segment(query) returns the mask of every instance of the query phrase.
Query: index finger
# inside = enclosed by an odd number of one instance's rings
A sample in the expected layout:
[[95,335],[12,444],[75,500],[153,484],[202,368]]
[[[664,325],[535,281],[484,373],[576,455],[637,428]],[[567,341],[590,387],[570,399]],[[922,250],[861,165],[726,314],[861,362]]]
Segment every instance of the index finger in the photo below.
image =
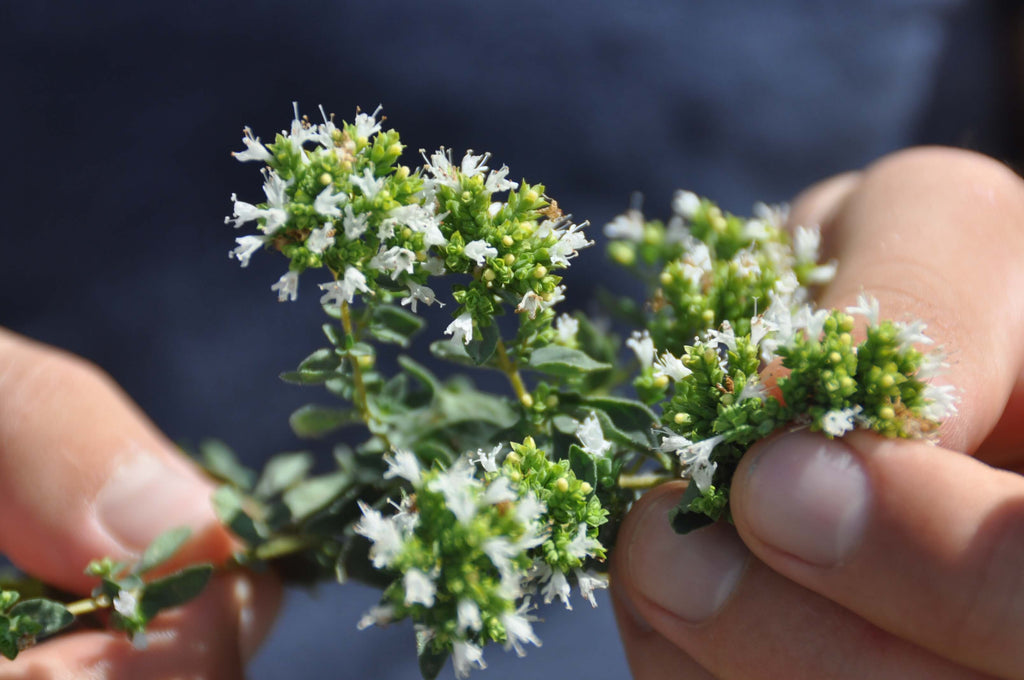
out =
[[[888,156],[858,176],[844,178],[840,187],[833,183],[827,191],[812,191],[794,209],[795,216],[823,217],[822,230],[826,257],[842,255],[836,277],[819,298],[823,306],[842,308],[853,304],[863,292],[878,298],[882,316],[899,321],[923,320],[936,347],[945,353],[949,368],[941,380],[955,386],[960,396],[959,411],[945,423],[940,433],[943,447],[973,453],[994,429],[1014,392],[1024,363],[1024,297],[1018,293],[1024,289],[1024,182],[1007,167],[988,157],[962,150],[938,147],[913,149]],[[961,228],[936,230],[936,225],[961,224]]]

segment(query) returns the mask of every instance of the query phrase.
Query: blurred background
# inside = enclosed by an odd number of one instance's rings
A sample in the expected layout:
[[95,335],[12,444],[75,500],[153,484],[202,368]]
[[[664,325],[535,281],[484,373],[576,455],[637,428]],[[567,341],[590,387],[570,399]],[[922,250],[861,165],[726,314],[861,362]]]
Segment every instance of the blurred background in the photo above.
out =
[[[747,215],[754,201],[785,202],[810,183],[909,145],[935,142],[977,149],[1016,165],[1023,151],[1021,17],[1018,3],[946,0],[782,1],[526,0],[507,2],[365,0],[76,2],[0,2],[0,125],[5,153],[0,170],[0,325],[84,355],[110,372],[170,437],[187,443],[219,436],[255,465],[274,452],[302,447],[287,426],[287,415],[300,404],[326,398],[317,389],[287,386],[276,378],[322,344],[317,293],[308,280],[296,303],[279,304],[269,288],[286,268],[284,259],[261,254],[244,270],[226,257],[237,234],[223,223],[233,191],[252,203],[263,199],[257,167],[232,160],[245,124],[266,141],[290,124],[293,99],[316,121],[318,104],[346,119],[380,105],[408,147],[404,163],[417,165],[417,148],[488,151],[517,178],[544,183],[559,205],[599,230],[641,191],[648,217],[667,217],[673,189],[686,188],[720,201],[729,211]],[[416,678],[411,628],[355,631],[355,622],[377,598],[369,589],[326,585],[314,593],[292,591],[276,630],[251,669],[251,678]],[[496,648],[487,650],[488,678],[556,677],[621,678],[629,675],[606,596],[597,610],[546,608],[537,630],[545,645],[521,660]],[[570,305],[585,305],[605,266],[600,242],[569,270]]]

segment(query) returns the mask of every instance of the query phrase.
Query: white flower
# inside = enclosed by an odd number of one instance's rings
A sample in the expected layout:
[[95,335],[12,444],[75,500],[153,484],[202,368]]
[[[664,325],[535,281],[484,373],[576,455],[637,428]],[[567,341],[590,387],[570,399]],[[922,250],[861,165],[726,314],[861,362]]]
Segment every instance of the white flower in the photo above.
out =
[[245,127],[242,141],[246,147],[245,151],[239,152],[232,152],[232,155],[238,160],[242,162],[250,161],[254,160],[268,162],[274,158],[261,142],[258,137],[253,137],[250,127]]
[[413,282],[408,282],[409,296],[401,298],[401,306],[409,305],[413,313],[417,312],[417,302],[423,302],[428,305],[433,305],[436,301],[440,307],[444,307],[444,303],[437,301],[434,291],[429,287],[420,285]]
[[736,399],[736,404],[748,399],[755,398],[763,402],[767,395],[767,391],[763,384],[758,379],[757,375],[753,375],[748,377]]
[[694,193],[689,191],[679,190],[674,195],[672,203],[672,210],[677,214],[687,219],[693,218],[700,209],[701,205],[700,198]]
[[923,355],[915,377],[921,380],[926,380],[937,376],[950,366],[944,360],[944,356],[936,352],[930,352]]
[[909,349],[915,344],[930,344],[934,341],[924,333],[926,326],[922,321],[919,320],[908,323],[897,323],[897,340],[900,344],[903,351]]
[[384,472],[383,477],[386,479],[391,479],[397,477],[403,478],[414,484],[420,483],[422,473],[418,459],[412,452],[402,449],[395,449],[393,457],[387,454],[383,455],[383,459],[388,465],[388,470]]
[[469,312],[464,312],[447,326],[444,332],[445,335],[452,335],[452,343],[462,342],[467,345],[473,338],[473,319]]
[[457,629],[459,633],[464,633],[468,630],[476,632],[482,628],[482,620],[480,611],[478,605],[472,600],[467,597],[463,597],[458,600],[456,613],[457,617]]
[[[729,350],[735,352],[738,347],[735,332],[731,325],[728,321],[723,321],[721,325],[720,329],[711,329],[706,332],[706,343],[717,350],[719,346],[723,346]],[[720,363],[723,369],[726,370],[726,361],[720,357]]]
[[113,601],[113,606],[116,612],[122,616],[128,618],[134,618],[137,612],[138,602],[138,591],[121,589]]
[[253,254],[262,247],[266,239],[264,236],[252,235],[235,238],[235,242],[239,245],[229,253],[229,258],[237,258],[240,262],[242,267],[247,267]]
[[344,217],[342,222],[344,229],[346,238],[353,240],[359,239],[366,230],[368,226],[368,215],[364,213],[355,214],[350,203],[344,208]]
[[319,193],[314,201],[313,206],[314,210],[319,214],[331,218],[339,218],[342,214],[338,206],[348,200],[348,196],[344,192],[332,193],[332,186],[328,185]]
[[367,287],[365,276],[356,268],[348,266],[342,280],[320,284],[319,288],[324,292],[320,299],[321,305],[336,305],[340,306],[342,302],[352,304],[355,294],[359,292],[367,293],[371,290]]
[[481,484],[474,476],[474,467],[467,459],[461,458],[428,483],[428,489],[433,492],[440,493],[444,496],[447,507],[462,525],[468,524],[477,513],[477,497]]
[[407,570],[403,577],[403,587],[405,591],[405,601],[406,607],[416,603],[422,604],[427,607],[432,607],[435,600],[436,590],[436,586],[433,581],[427,574],[416,568]]
[[389,230],[394,230],[390,225],[399,224],[407,226],[413,231],[424,235],[424,247],[445,245],[447,242],[439,228],[441,221],[448,213],[439,216],[434,214],[432,206],[429,208],[419,204],[411,204],[392,208],[388,214]]
[[382,105],[378,105],[372,114],[365,114],[357,111],[354,122],[356,138],[364,138],[368,139],[381,129],[381,124],[376,118],[382,109]]
[[594,241],[588,241],[582,230],[589,224],[585,222],[579,225],[570,223],[567,229],[561,231],[556,229],[556,233],[559,234],[559,240],[549,248],[549,258],[553,265],[569,266],[568,260],[578,255],[578,250],[593,245]]
[[692,442],[682,435],[670,435],[664,437],[661,446],[662,451],[675,453],[679,458],[684,468],[684,474],[693,480],[699,490],[703,492],[710,487],[717,464],[709,459],[714,448],[724,440],[724,435],[719,435],[697,442]]
[[499,476],[492,481],[487,487],[481,499],[484,504],[492,505],[496,505],[500,503],[515,501],[518,497],[517,493],[512,488],[509,479],[503,476]]
[[485,183],[485,191],[492,193],[514,190],[518,187],[518,183],[505,179],[509,171],[508,166],[503,166],[500,170],[490,172]]
[[697,242],[690,248],[682,259],[682,272],[684,276],[691,284],[695,288],[700,289],[704,280],[705,276],[712,272],[712,264],[710,256],[710,252],[706,244],[701,242]]
[[482,649],[478,646],[467,640],[456,639],[453,643],[452,660],[455,676],[460,679],[469,677],[470,672],[474,665],[479,669],[485,669],[487,666],[483,658]]
[[421,154],[426,162],[424,169],[434,177],[430,181],[437,185],[446,186],[455,189],[459,189],[459,181],[452,163],[450,152],[442,146],[438,151],[434,152],[429,159],[426,156],[425,151],[421,150]]
[[855,305],[846,308],[847,313],[854,315],[862,315],[866,317],[870,326],[878,326],[880,313],[878,300],[863,293],[859,294]]
[[806,278],[809,285],[822,285],[828,283],[834,279],[838,268],[838,264],[835,260],[831,260],[830,262],[816,266],[807,273]]
[[564,345],[570,345],[575,342],[579,327],[579,321],[568,314],[561,314],[555,321],[554,326],[556,333],[557,343]]
[[281,276],[278,282],[271,286],[271,290],[278,292],[278,300],[282,302],[288,300],[294,301],[297,297],[298,280],[299,276],[298,272],[293,271],[289,271]]
[[639,360],[642,369],[650,368],[653,364],[655,353],[655,347],[648,331],[644,330],[644,332],[634,331],[629,339],[625,342],[626,346],[633,350]]
[[298,154],[305,160],[305,155],[301,153],[303,144],[307,141],[316,139],[318,135],[318,131],[301,118],[299,114],[297,102],[293,102],[293,106],[294,116],[290,132],[282,131],[282,135],[286,137],[290,142],[294,151]]
[[639,242],[643,240],[645,227],[642,213],[638,210],[631,209],[619,215],[610,222],[604,228],[604,232],[605,236],[611,239],[623,239],[635,242]]
[[394,619],[395,610],[393,605],[376,605],[370,608],[368,612],[362,616],[357,624],[357,630],[363,630],[374,625],[382,626],[392,622]]
[[796,261],[801,264],[812,263],[816,263],[818,258],[821,239],[820,229],[816,226],[806,227],[799,225],[795,227],[793,234],[793,248]]
[[565,295],[564,295],[566,288],[563,284],[555,287],[553,291],[551,291],[543,301],[542,306],[544,309],[548,309],[565,300]]
[[463,158],[461,165],[461,171],[464,176],[469,178],[487,171],[488,167],[484,165],[490,157],[490,153],[485,153],[481,155],[473,155],[472,150],[468,150]]
[[743,232],[744,238],[754,241],[763,242],[768,240],[771,236],[769,229],[769,225],[763,219],[749,219],[744,225]]
[[229,217],[225,217],[225,224],[233,223],[233,228],[238,228],[243,224],[257,219],[265,215],[266,211],[260,209],[248,202],[238,200],[237,195],[233,193],[231,197],[233,204],[233,212],[234,218]]
[[737,276],[744,279],[761,275],[761,270],[760,265],[750,249],[743,249],[736,253],[730,262],[736,267]]
[[493,473],[498,471],[497,457],[503,448],[503,444],[498,444],[488,452],[483,449],[477,449],[477,459],[470,458],[471,462],[478,463],[485,472]]
[[604,437],[600,423],[595,413],[591,412],[577,428],[575,434],[581,443],[584,450],[596,457],[603,457],[611,447],[611,443],[607,441]]
[[958,399],[955,386],[949,385],[934,385],[928,384],[922,394],[927,403],[922,409],[922,415],[926,418],[937,422],[958,412],[957,403]]
[[383,187],[386,180],[385,177],[375,178],[373,171],[369,168],[365,168],[362,175],[363,176],[351,175],[350,178],[351,183],[358,188],[367,199],[372,201],[377,195]]
[[312,230],[305,242],[306,248],[312,253],[319,255],[334,243],[334,238],[335,232],[333,224],[329,222],[316,229]]
[[588,536],[588,532],[589,526],[585,523],[580,523],[577,534],[569,543],[566,547],[566,552],[574,557],[582,560],[589,556],[594,556],[602,547],[601,543],[596,539]]
[[428,257],[421,265],[422,269],[432,276],[442,276],[446,271],[444,261],[441,257]]
[[661,356],[654,364],[654,376],[665,376],[677,382],[690,375],[692,371],[684,365],[681,359],[666,351]]
[[527,527],[533,527],[541,516],[546,512],[546,507],[543,501],[539,500],[532,490],[519,500],[514,511],[516,519],[519,523]]
[[862,411],[862,407],[858,405],[853,407],[844,409],[834,409],[827,412],[821,417],[821,427],[823,432],[833,437],[841,437],[847,432],[852,431],[855,426],[855,417]]
[[385,251],[382,246],[380,251],[371,259],[369,266],[382,272],[390,272],[393,281],[403,272],[413,274],[416,256],[413,252],[400,246],[393,246]]
[[526,656],[523,647],[523,643],[530,643],[538,647],[542,646],[541,642],[535,635],[529,620],[523,613],[506,613],[501,616],[501,621],[506,630],[507,640],[505,644],[505,649],[513,648],[518,656]]
[[544,300],[538,294],[531,290],[524,294],[521,300],[515,309],[515,313],[526,313],[530,319],[534,319],[538,311],[544,309]]
[[375,568],[380,569],[389,566],[394,559],[399,555],[404,545],[405,538],[393,518],[384,518],[379,512],[359,500],[358,504],[364,516],[353,527],[354,531],[370,540],[372,544],[369,555]]
[[574,570],[576,576],[581,595],[590,603],[592,607],[596,607],[597,603],[593,593],[598,589],[604,589],[608,588],[608,576],[596,574],[592,572],[585,572],[578,568]]
[[801,328],[805,328],[808,339],[816,341],[819,339],[823,331],[824,325],[830,314],[828,310],[823,309],[815,311],[809,304],[804,304],[798,308],[793,317],[792,324],[794,329]]
[[789,206],[785,204],[770,205],[762,202],[756,202],[753,207],[753,213],[755,217],[762,220],[776,229],[781,229],[785,224],[788,219],[789,213]]
[[498,250],[483,240],[475,240],[466,244],[463,251],[464,255],[469,259],[474,261],[477,266],[484,266],[486,258],[498,256]]
[[571,587],[564,573],[557,569],[552,569],[549,565],[544,564],[545,571],[548,575],[548,578],[542,589],[541,593],[544,601],[547,604],[551,603],[556,597],[562,601],[567,610],[573,610],[570,601]]

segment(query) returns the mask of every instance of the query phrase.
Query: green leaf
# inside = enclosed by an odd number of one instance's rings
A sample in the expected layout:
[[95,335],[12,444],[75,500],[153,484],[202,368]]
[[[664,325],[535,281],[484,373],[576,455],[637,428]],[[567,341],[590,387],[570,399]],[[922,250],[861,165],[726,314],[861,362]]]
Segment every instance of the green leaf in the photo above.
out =
[[229,446],[220,440],[209,439],[200,443],[199,448],[202,463],[206,470],[216,478],[246,490],[250,489],[255,480],[255,473],[242,464]]
[[20,650],[18,644],[18,636],[15,632],[11,630],[11,621],[5,616],[0,616],[0,654],[7,658],[12,660],[16,658]]
[[162,579],[146,584],[139,601],[139,608],[144,617],[148,620],[153,618],[161,610],[179,606],[199,595],[205,587],[213,572],[213,565],[206,564],[188,567]]
[[321,437],[342,427],[361,422],[360,415],[357,409],[342,409],[311,404],[299,408],[289,417],[289,423],[297,436],[307,438]]
[[38,637],[43,637],[51,635],[68,626],[74,621],[74,617],[71,613],[63,604],[48,599],[29,599],[14,606],[9,614],[13,617],[24,616],[36,623],[40,627],[34,634]]
[[573,444],[569,448],[569,459],[571,469],[577,478],[590,484],[593,489],[597,489],[597,480],[598,476],[596,463],[592,455],[588,453],[577,445]]
[[262,498],[270,498],[284,491],[304,478],[309,472],[313,465],[313,457],[307,452],[298,452],[294,453],[285,453],[276,455],[268,461],[255,488],[254,493]]
[[348,488],[351,482],[351,476],[344,472],[336,472],[301,482],[284,493],[283,501],[289,509],[295,521],[301,522],[328,505]]
[[431,643],[432,638],[429,632],[423,631],[417,631],[416,635],[417,653],[420,671],[424,680],[435,680],[445,665],[448,659],[448,653],[437,649],[435,645]]
[[314,352],[304,359],[299,365],[298,371],[334,371],[341,364],[341,359],[333,348],[323,348]]
[[[322,329],[325,335],[334,347],[344,347],[344,335],[338,327],[329,323],[322,324]],[[339,318],[339,314],[333,318]],[[333,304],[330,308],[334,309]]]
[[[652,427],[658,422],[657,416],[646,406],[638,401],[615,397],[595,397],[580,399],[580,405],[585,408],[595,410],[600,421],[606,438],[617,440],[622,444],[649,447],[653,445]],[[613,431],[608,428],[609,424],[614,426]]]
[[441,359],[462,365],[471,366],[477,365],[467,352],[465,346],[461,343],[454,343],[449,340],[438,340],[430,344],[430,350],[433,355]]
[[701,492],[697,489],[696,484],[691,483],[687,487],[678,504],[669,512],[668,519],[672,528],[677,534],[684,535],[693,531],[713,524],[714,520],[706,515],[689,509],[692,502],[701,497]]
[[485,364],[493,355],[496,349],[499,338],[499,330],[496,323],[491,323],[490,325],[479,329],[480,338],[476,338],[464,346],[467,354],[477,366]]
[[170,559],[187,540],[191,534],[191,530],[187,527],[176,527],[161,534],[151,542],[132,571],[135,574],[142,574],[163,563]]
[[535,350],[532,354],[528,363],[529,367],[542,372],[563,377],[573,377],[596,371],[612,369],[611,364],[596,361],[582,351],[552,344]]
[[402,355],[397,358],[400,365],[429,391],[431,397],[436,394],[441,390],[441,386],[436,377],[424,366],[407,356]]
[[397,344],[403,347],[408,347],[411,337],[421,330],[426,324],[420,317],[402,308],[391,305],[378,305],[373,308],[369,329],[370,333],[380,341]]
[[222,486],[213,493],[212,500],[215,513],[222,523],[226,526],[236,535],[253,546],[262,542],[263,536],[256,522],[245,509],[245,505],[252,502],[235,488],[228,486]]

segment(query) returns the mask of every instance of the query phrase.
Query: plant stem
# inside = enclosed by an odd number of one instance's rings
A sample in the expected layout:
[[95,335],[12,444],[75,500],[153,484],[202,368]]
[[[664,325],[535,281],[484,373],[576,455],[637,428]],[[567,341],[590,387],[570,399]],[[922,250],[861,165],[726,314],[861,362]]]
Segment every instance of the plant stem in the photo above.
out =
[[496,347],[496,353],[500,369],[506,374],[518,399],[523,405],[528,407],[532,405],[533,401],[531,396],[526,389],[521,377],[518,371],[518,367],[511,361],[506,351],[503,340],[499,337]]
[[[364,421],[369,423],[371,416],[369,412],[365,387],[363,380],[361,367],[357,358],[349,356],[353,371],[353,378],[356,394],[356,404],[359,409]],[[349,307],[347,302],[342,301],[340,307],[340,313],[343,329],[347,337],[352,337],[354,340],[353,326]]]
[[653,488],[664,483],[677,478],[669,475],[652,474],[636,475],[624,474],[619,477],[618,486],[623,489],[644,490]]
[[78,616],[94,612],[109,607],[111,604],[110,599],[105,595],[101,595],[95,598],[88,598],[73,602],[66,605],[67,610],[74,616]]

